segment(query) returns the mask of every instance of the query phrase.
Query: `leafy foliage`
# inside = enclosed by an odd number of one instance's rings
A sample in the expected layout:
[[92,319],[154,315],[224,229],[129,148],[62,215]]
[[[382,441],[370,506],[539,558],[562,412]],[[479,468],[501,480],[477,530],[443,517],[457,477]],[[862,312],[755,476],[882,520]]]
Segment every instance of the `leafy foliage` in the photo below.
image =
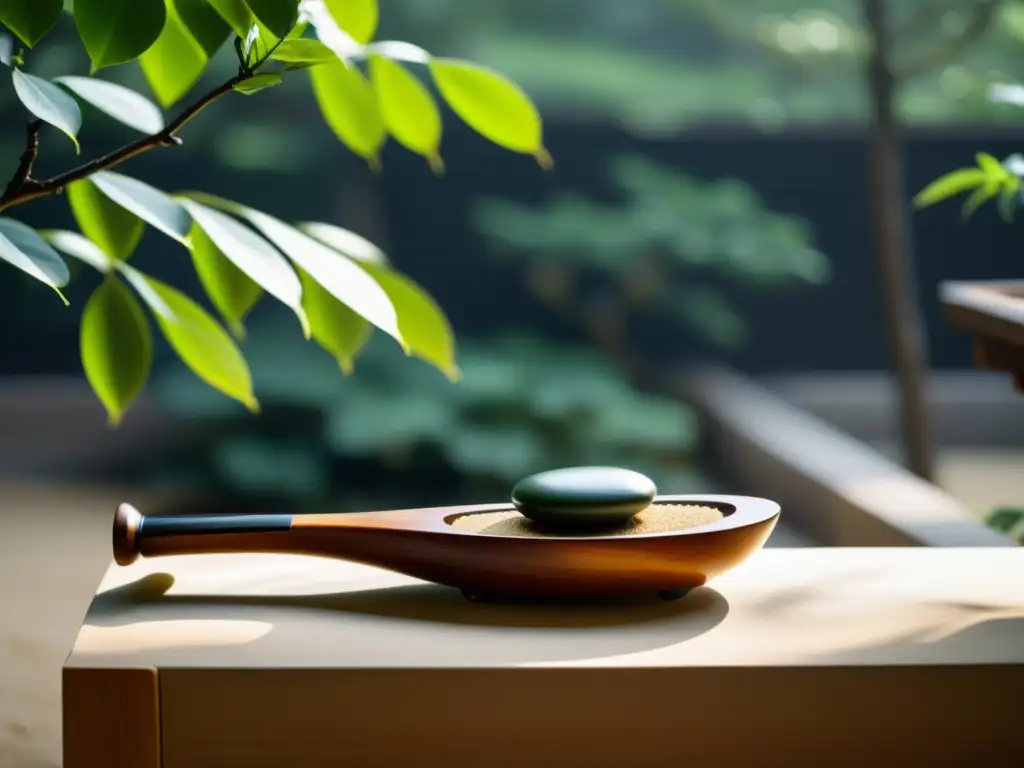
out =
[[1024,508],[1014,507],[1000,507],[990,511],[985,518],[987,525],[1011,537],[1020,544],[1024,544]]
[[747,331],[742,317],[715,286],[723,280],[769,287],[796,282],[817,284],[828,278],[827,258],[813,246],[808,225],[799,219],[767,211],[751,188],[732,180],[702,183],[636,155],[622,155],[610,163],[610,177],[622,200],[612,205],[602,204],[572,192],[561,192],[539,209],[504,200],[484,199],[475,208],[475,226],[502,252],[525,262],[531,288],[542,301],[571,318],[607,347],[623,334],[629,315],[652,311],[661,322],[684,323],[715,344],[731,348],[743,343]]
[[[0,211],[65,192],[80,232],[35,230],[7,216],[0,217],[0,258],[59,292],[71,276],[61,253],[102,272],[103,280],[87,302],[81,323],[81,353],[85,375],[116,425],[146,384],[152,357],[149,311],[167,342],[198,380],[252,410],[259,408],[249,366],[238,345],[249,312],[266,294],[295,314],[302,335],[319,343],[348,373],[376,327],[395,339],[404,353],[425,359],[454,381],[460,376],[451,329],[441,309],[420,286],[391,267],[377,248],[355,234],[323,221],[292,225],[250,206],[197,192],[171,193],[113,168],[146,151],[182,144],[179,132],[209,105],[233,92],[252,96],[306,69],[326,124],[346,146],[376,168],[383,145],[391,137],[442,170],[441,122],[430,80],[472,128],[497,144],[549,164],[536,111],[526,96],[502,76],[458,60],[438,59],[412,43],[373,40],[379,21],[378,0],[75,0],[5,0],[0,3],[0,21],[20,42],[16,54],[11,38],[0,32],[0,42],[18,100],[27,112],[26,146],[14,174],[0,195]],[[34,177],[35,162],[53,127],[70,137],[78,152],[83,115],[80,102],[142,134],[137,141],[45,180]],[[186,248],[208,298],[228,330],[195,299],[128,264],[149,227]],[[70,74],[48,79],[31,72],[37,46],[61,23],[72,24],[91,62],[90,76]],[[163,112],[188,96],[215,55],[232,41],[238,71],[212,91],[199,96],[168,122]],[[94,76],[99,70],[135,62],[158,102],[116,82]]]
[[[869,108],[863,83],[865,59],[870,43],[857,0],[562,0],[493,0],[478,4],[394,0],[388,15],[396,35],[413,34],[428,48],[438,39],[454,54],[496,67],[524,86],[550,119],[561,112],[624,124],[637,133],[668,137],[682,127],[707,120],[738,121],[770,131],[797,124],[864,120]],[[1019,53],[1024,31],[1024,4],[1017,0],[895,0],[886,4],[898,35],[894,45],[900,68],[921,67],[927,55],[955,49],[951,44],[985,5],[996,7],[995,19],[977,45],[954,56],[936,57],[926,76],[906,77],[899,91],[899,112],[914,123],[977,118],[998,122],[1007,118],[1006,111],[987,102],[983,93],[991,80],[1024,77]]]

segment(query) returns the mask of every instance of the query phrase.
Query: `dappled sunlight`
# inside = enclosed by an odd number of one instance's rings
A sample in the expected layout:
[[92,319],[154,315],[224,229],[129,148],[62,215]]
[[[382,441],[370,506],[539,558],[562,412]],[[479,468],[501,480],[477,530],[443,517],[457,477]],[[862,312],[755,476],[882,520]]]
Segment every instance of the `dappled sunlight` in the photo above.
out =
[[181,619],[183,620],[145,621],[115,626],[83,625],[76,644],[76,652],[86,657],[97,655],[109,655],[128,656],[161,650],[177,650],[242,646],[256,641],[270,633],[274,627],[272,623],[263,621],[204,619]]

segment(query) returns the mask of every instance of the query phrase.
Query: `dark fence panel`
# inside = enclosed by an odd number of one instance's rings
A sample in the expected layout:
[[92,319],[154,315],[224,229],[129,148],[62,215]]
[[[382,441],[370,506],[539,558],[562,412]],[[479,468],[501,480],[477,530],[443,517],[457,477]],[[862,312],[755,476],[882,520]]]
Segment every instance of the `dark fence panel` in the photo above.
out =
[[[537,204],[558,188],[574,188],[605,199],[612,194],[605,175],[605,161],[620,151],[642,152],[700,178],[738,177],[752,185],[772,209],[802,216],[814,225],[818,247],[830,256],[833,272],[828,286],[767,292],[729,290],[753,328],[752,340],[742,351],[720,358],[749,372],[872,369],[888,366],[868,221],[864,135],[850,131],[804,131],[767,135],[730,128],[702,131],[661,141],[642,141],[615,127],[554,122],[547,126],[547,143],[557,163],[554,173],[542,172],[532,159],[498,150],[455,123],[448,125],[444,149],[447,173],[435,178],[422,160],[393,145],[385,152],[384,173],[377,182],[388,224],[387,243],[395,261],[430,290],[450,314],[458,334],[468,338],[522,325],[551,338],[566,336],[570,330],[529,299],[515,263],[496,261],[469,223],[470,204],[477,195],[500,195]],[[1017,226],[1003,224],[990,206],[965,223],[954,204],[914,214],[919,284],[930,340],[932,363],[937,369],[970,367],[969,340],[943,323],[935,296],[937,283],[944,279],[1020,277],[1024,272]],[[292,176],[216,171],[200,156],[165,152],[135,161],[130,171],[170,189],[202,188],[263,207],[285,219],[336,218],[337,188],[360,169],[347,158],[332,158],[307,173]],[[79,372],[77,320],[95,278],[89,274],[69,291],[75,306],[66,309],[44,288],[4,267],[0,287],[5,329],[0,336],[0,375]],[[912,134],[907,140],[908,197],[933,177],[971,160],[979,148],[1001,157],[1019,148],[1014,136],[966,130]],[[193,293],[199,290],[186,252],[165,238],[148,231],[142,256],[152,272]],[[716,353],[682,333],[648,333],[641,342],[656,359],[673,360]],[[72,227],[65,203],[57,199],[27,208],[27,221],[42,226]]]

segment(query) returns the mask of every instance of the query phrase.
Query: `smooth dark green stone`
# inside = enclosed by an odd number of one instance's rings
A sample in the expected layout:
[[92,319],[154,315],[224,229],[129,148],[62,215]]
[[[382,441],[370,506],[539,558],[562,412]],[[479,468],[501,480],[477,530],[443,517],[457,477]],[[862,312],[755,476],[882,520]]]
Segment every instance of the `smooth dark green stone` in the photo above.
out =
[[635,471],[612,467],[574,467],[543,472],[522,479],[513,487],[512,502],[524,516],[539,523],[561,527],[612,525],[627,522],[652,502],[658,490],[652,480]]

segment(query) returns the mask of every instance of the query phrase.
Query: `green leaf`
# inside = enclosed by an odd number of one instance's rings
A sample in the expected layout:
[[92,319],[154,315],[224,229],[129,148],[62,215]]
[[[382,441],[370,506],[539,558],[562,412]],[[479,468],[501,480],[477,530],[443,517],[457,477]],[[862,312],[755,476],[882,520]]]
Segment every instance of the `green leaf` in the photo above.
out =
[[987,177],[985,172],[979,168],[963,168],[948,173],[927,185],[914,199],[914,203],[917,208],[927,207],[979,186],[984,183]]
[[118,271],[135,290],[153,312],[169,320],[173,320],[175,316],[171,309],[155,291],[148,276],[124,262],[119,262],[111,264]]
[[157,41],[139,57],[139,63],[145,77],[160,104],[169,108],[190,91],[203,74],[209,59],[208,55],[189,30],[173,4],[169,2],[167,20]]
[[439,92],[459,117],[484,137],[506,149],[535,156],[542,166],[551,166],[550,157],[543,145],[541,117],[527,95],[514,83],[488,68],[460,60],[434,58],[428,65]]
[[87,302],[82,316],[80,334],[80,347],[82,363],[87,380],[107,410],[110,426],[117,426],[128,408],[144,388],[152,363],[152,334],[144,312],[133,294],[113,274],[109,273]]
[[302,308],[302,290],[301,283],[292,266],[276,249],[248,227],[226,214],[189,199],[184,199],[182,203],[192,217],[222,254],[258,285],[290,308],[298,317],[305,337],[309,339],[310,331],[308,321]]
[[976,153],[976,160],[980,169],[985,172],[986,176],[992,178],[1001,178],[1008,173],[1000,161],[990,154],[984,153]]
[[965,203],[962,210],[962,217],[969,218],[983,204],[995,196],[999,193],[1000,186],[997,181],[988,180],[982,185],[975,189]]
[[386,293],[395,310],[399,330],[408,352],[436,366],[452,380],[458,380],[461,375],[455,360],[454,336],[448,320],[437,304],[422,288],[409,278],[388,268],[384,254],[370,242],[350,231],[326,223],[307,223],[298,225],[301,231],[358,262]]
[[398,328],[408,353],[420,358],[437,367],[452,381],[456,381],[462,376],[455,360],[455,349],[453,333],[448,320],[436,302],[418,285],[408,277],[380,266],[364,262],[359,265],[379,284],[391,301],[397,317]]
[[102,192],[114,202],[137,216],[155,228],[189,247],[188,235],[191,227],[190,217],[183,207],[168,195],[141,181],[110,171],[102,171],[93,174],[90,178]]
[[5,217],[0,217],[0,257],[14,266],[54,289],[67,306],[68,302],[59,289],[69,281],[69,272],[66,264],[60,256],[35,230],[15,220]]
[[334,297],[304,271],[300,269],[299,273],[303,288],[303,306],[309,319],[313,339],[336,359],[345,375],[353,371],[353,360],[372,335],[372,325]]
[[92,63],[92,74],[102,68],[130,61],[138,57],[159,38],[167,17],[164,0],[75,0],[74,16],[77,29]]
[[224,254],[202,229],[196,224],[191,233],[193,264],[206,292],[235,337],[241,339],[245,334],[243,319],[262,294],[262,289],[230,260]]
[[81,111],[76,101],[64,91],[55,85],[39,77],[14,69],[12,75],[15,91],[20,101],[30,112],[41,120],[58,128],[73,140],[77,153],[80,151],[77,135],[82,123]]
[[258,92],[266,88],[276,86],[282,82],[283,76],[279,73],[262,73],[249,78],[233,86],[234,90],[246,95],[250,95]]
[[383,251],[370,241],[355,233],[332,224],[317,222],[306,222],[298,225],[300,230],[332,248],[357,261],[387,266],[389,261]]
[[435,173],[443,172],[443,164],[439,152],[442,130],[441,118],[436,103],[424,84],[397,62],[378,56],[372,56],[369,61],[370,78],[377,96],[380,112],[385,126],[398,142],[410,150],[425,157]]
[[319,41],[310,39],[290,39],[282,42],[271,55],[271,59],[288,64],[309,66],[332,63],[340,63],[336,54]]
[[0,22],[21,39],[30,49],[56,25],[63,11],[63,0],[0,0]]
[[244,39],[254,22],[254,18],[251,12],[243,0],[205,0],[231,28],[236,35]]
[[988,526],[994,529],[1005,533],[1009,533],[1018,525],[1024,522],[1024,508],[1002,507],[993,510],[989,512],[985,519]]
[[337,62],[310,69],[310,75],[316,100],[325,120],[334,133],[350,150],[367,161],[372,168],[378,168],[380,153],[387,136],[374,91],[371,85],[356,67]]
[[275,217],[247,207],[238,206],[236,213],[249,221],[299,267],[320,284],[333,296],[368,321],[393,337],[406,349],[405,341],[399,332],[395,309],[386,293],[377,282],[351,260]]
[[377,29],[379,19],[378,0],[325,0],[325,6],[339,27],[354,39],[358,44],[364,44],[371,41]]
[[69,184],[66,193],[75,219],[83,234],[109,257],[121,261],[127,260],[135,250],[143,234],[144,224],[140,218],[111,200],[90,179],[86,178]]
[[46,230],[39,233],[47,242],[60,252],[77,259],[103,273],[109,272],[114,268],[114,264],[110,258],[96,243],[79,233],[65,230]]
[[145,97],[126,87],[99,79],[86,77],[67,76],[58,78],[54,81],[68,88],[81,98],[115,119],[145,134],[159,133],[164,127],[163,115],[158,107]]
[[[168,17],[175,16],[187,30],[189,34],[199,45],[208,58],[213,57],[225,42],[231,32],[229,24],[215,9],[211,0],[168,0]],[[239,0],[242,12],[246,10]]]
[[247,363],[233,340],[207,312],[190,298],[176,289],[151,277],[145,276],[145,280],[153,293],[169,309],[169,317],[154,308],[158,324],[171,346],[186,365],[201,379],[211,386],[246,406],[251,411],[258,411],[259,405],[253,393],[251,374]]
[[256,18],[270,31],[279,38],[285,37],[296,22],[298,5],[297,0],[246,0],[248,7]]

